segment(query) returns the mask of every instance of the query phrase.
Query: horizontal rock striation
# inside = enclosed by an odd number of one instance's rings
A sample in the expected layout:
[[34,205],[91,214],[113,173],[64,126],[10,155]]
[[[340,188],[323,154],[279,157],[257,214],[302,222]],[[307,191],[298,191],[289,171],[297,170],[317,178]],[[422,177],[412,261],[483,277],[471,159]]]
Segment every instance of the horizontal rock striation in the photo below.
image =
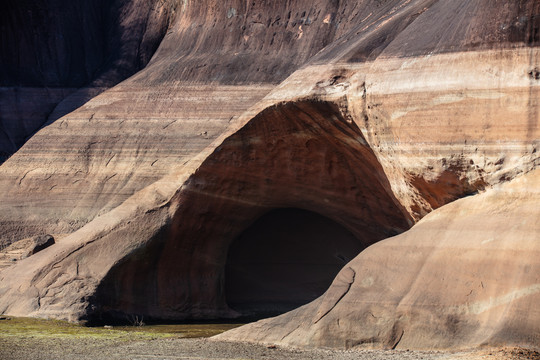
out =
[[[156,320],[227,318],[283,311],[321,296],[340,267],[348,263],[322,297],[295,311],[227,334],[222,338],[309,346],[442,348],[488,344],[537,344],[538,315],[534,310],[538,266],[535,227],[540,130],[539,31],[540,8],[536,2],[451,1],[372,1],[354,2],[197,2],[161,3],[150,10],[169,27],[147,67],[39,131],[0,168],[1,242],[7,244],[41,234],[54,234],[59,242],[0,272],[0,313],[60,318],[89,323],[120,321],[135,316]],[[151,23],[145,15],[126,11],[119,19]],[[123,3],[136,9],[136,1]]]
[[123,80],[142,68],[147,64],[165,33],[172,6],[154,1],[143,1],[107,0],[73,2],[64,0],[57,0],[40,3],[7,0],[0,18],[2,33],[2,46],[0,50],[0,137],[0,163],[17,151],[38,129],[74,110],[101,92]]
[[[44,231],[50,233],[70,233],[96,216],[117,206],[134,193],[157,180],[174,168],[182,165],[207,146],[230,125],[231,121],[252,107],[276,85],[340,34],[325,18],[343,18],[342,32],[352,25],[343,13],[338,13],[337,5],[323,1],[310,4],[278,2],[274,4],[248,4],[239,1],[215,4],[212,0],[185,5],[164,3],[149,10],[152,16],[169,16],[170,25],[153,59],[147,68],[101,96],[96,97],[85,106],[45,128],[20,151],[14,161],[5,164],[0,181],[4,190],[0,202],[8,209],[22,209],[2,219],[3,234],[2,241],[10,242]],[[118,21],[131,37],[130,24],[148,23],[148,33],[158,21],[147,17],[137,2],[126,2]],[[132,56],[139,42],[122,34],[122,54]],[[26,218],[24,209],[42,208],[22,225],[20,219]],[[121,58],[117,64],[122,69],[131,64],[134,60]],[[113,70],[104,75],[105,79],[117,78]],[[51,161],[54,165],[36,166],[36,158],[44,165]],[[75,199],[75,206],[67,199]],[[134,135],[126,136],[126,131]]]
[[[293,208],[313,211],[342,225],[351,233],[354,250],[346,252],[345,258],[350,259],[371,243],[408,229],[411,219],[392,194],[382,168],[365,142],[358,128],[341,117],[337,107],[323,102],[299,102],[266,109],[214,150],[185,184],[170,204],[174,210],[169,227],[160,244],[151,247],[151,253],[144,252],[127,258],[111,270],[97,294],[95,316],[106,316],[112,312],[142,313],[146,318],[176,318],[180,316],[200,318],[231,316],[225,294],[224,281],[227,251],[232,241],[257,219],[271,210]],[[297,258],[305,257],[302,248],[312,241],[300,232],[299,237],[303,240],[296,251]],[[273,261],[283,263],[287,253],[274,249]],[[140,258],[156,260],[141,268]],[[276,238],[272,247],[279,247],[280,239]],[[152,300],[146,299],[148,293],[154,294]],[[132,277],[135,272],[145,275]],[[287,247],[288,252],[295,251],[292,247]]]
[[275,318],[264,320],[229,331],[216,338],[304,346],[316,346],[346,348],[364,347],[387,348],[450,348],[481,345],[487,346],[522,345],[537,347],[540,340],[537,325],[538,311],[536,305],[540,300],[540,285],[538,281],[539,254],[538,231],[539,170],[487,191],[483,194],[458,200],[428,215],[406,233],[380,242],[365,250],[340,272],[324,296],[301,308]]

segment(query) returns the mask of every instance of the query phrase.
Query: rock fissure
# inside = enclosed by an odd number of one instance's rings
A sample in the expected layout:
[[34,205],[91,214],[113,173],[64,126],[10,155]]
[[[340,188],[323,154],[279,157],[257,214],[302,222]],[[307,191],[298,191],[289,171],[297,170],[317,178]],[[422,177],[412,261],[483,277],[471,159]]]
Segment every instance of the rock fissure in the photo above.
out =
[[[343,284],[336,285],[343,288],[337,294],[334,289],[330,288],[329,293],[332,295],[326,295],[323,299],[323,304],[330,300],[330,304],[326,304],[325,309],[321,311],[322,304],[317,313],[316,319],[313,324],[317,323],[338,305],[339,302],[346,296],[354,282],[354,279],[356,275],[355,271],[351,268],[347,268],[345,271],[349,270],[352,274],[352,278],[349,283],[347,280],[345,287]],[[327,296],[329,297],[331,296],[335,299],[327,299]]]

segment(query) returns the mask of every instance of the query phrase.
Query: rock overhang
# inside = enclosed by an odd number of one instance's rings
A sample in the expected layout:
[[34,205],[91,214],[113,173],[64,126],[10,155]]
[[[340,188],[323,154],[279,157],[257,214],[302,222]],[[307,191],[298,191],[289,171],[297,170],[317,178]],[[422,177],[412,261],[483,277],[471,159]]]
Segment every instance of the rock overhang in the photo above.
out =
[[[341,39],[337,47],[330,46],[240,118],[229,117],[230,131],[215,143],[201,141],[190,156],[199,151],[198,160],[182,160],[172,167],[182,169],[172,185],[156,179],[166,175],[162,168],[153,177],[146,174],[145,186],[154,181],[158,182],[109,213],[106,208],[100,212],[119,221],[114,228],[108,227],[104,235],[98,231],[86,237],[74,233],[70,241],[77,243],[81,238],[86,245],[71,252],[77,260],[62,263],[70,268],[58,283],[67,288],[64,292],[55,292],[55,287],[47,288],[59,273],[44,263],[47,256],[56,252],[59,260],[67,247],[59,244],[31,259],[44,267],[35,266],[28,292],[20,297],[31,303],[23,312],[39,316],[59,316],[79,320],[92,311],[86,306],[94,301],[91,296],[99,282],[120,259],[130,259],[138,248],[143,253],[149,244],[165,244],[171,235],[164,231],[175,226],[181,234],[182,212],[189,214],[189,209],[182,209],[184,199],[202,209],[212,200],[219,204],[213,196],[208,196],[208,179],[223,181],[208,169],[220,169],[217,163],[197,173],[205,159],[215,159],[215,148],[239,132],[258,114],[271,114],[274,106],[292,107],[301,98],[315,98],[299,102],[308,107],[324,98],[338,120],[345,112],[356,125],[381,167],[388,183],[385,191],[393,195],[411,217],[417,219],[447,202],[501,182],[508,181],[538,166],[538,126],[538,83],[533,74],[538,65],[537,5],[533,2],[510,4],[510,8],[489,12],[480,10],[501,4],[481,2],[449,2],[418,1],[399,3],[387,2],[370,16],[366,17],[376,2],[361,3],[356,15],[366,32],[355,38],[355,29]],[[297,194],[283,206],[313,208],[339,219],[349,216],[343,209],[312,201],[303,202],[312,196],[313,189],[293,188]],[[183,87],[184,75],[199,81],[207,74],[203,68],[194,67],[202,56],[191,57],[191,73],[182,71],[160,77],[160,81],[173,81],[177,87]],[[158,55],[155,64],[133,78],[141,86],[157,78],[151,74],[183,65],[177,59],[160,68]],[[90,169],[113,167],[117,160],[111,152],[102,163],[91,159],[99,154],[90,150],[87,154]],[[31,172],[18,175],[13,182],[33,184],[24,190],[39,188],[40,177]],[[446,31],[454,19],[466,24],[467,33]],[[199,302],[193,313],[203,313],[215,305],[215,299]],[[103,178],[121,185],[130,180],[112,171]],[[226,81],[247,83],[239,65],[244,59],[231,68],[239,75]],[[81,111],[81,122],[95,120],[92,112]],[[332,70],[328,77],[316,67],[327,62]],[[193,48],[210,52],[212,41],[201,39],[205,45]],[[397,339],[401,329],[398,325],[389,335],[389,342]],[[454,6],[461,9],[457,18],[445,16]],[[124,119],[106,118],[111,130]],[[80,210],[82,224],[92,219],[85,210]],[[102,254],[109,249],[108,258],[92,259],[92,253]],[[146,143],[133,153],[144,154],[149,151]],[[244,184],[263,180],[244,175]],[[161,125],[172,131],[175,125],[168,119]],[[411,40],[416,53],[408,53],[407,38]],[[196,7],[188,9],[194,17],[204,8]],[[173,116],[161,106],[154,109],[166,116]],[[309,36],[309,25],[302,28],[304,41]],[[204,294],[196,286],[188,297]],[[244,144],[240,141],[224,149],[228,151]],[[157,98],[165,98],[170,90],[164,88]],[[93,143],[98,133],[80,142]],[[89,227],[103,226],[103,217]],[[258,136],[245,145],[256,147]],[[64,127],[73,125],[75,119],[66,119]],[[171,54],[164,45],[160,57]],[[316,149],[322,145],[317,139],[310,145]],[[126,188],[127,197],[139,189]],[[56,301],[64,295],[70,295],[62,304]],[[97,178],[98,188],[109,189]],[[43,180],[44,186],[62,188]],[[108,144],[99,145],[105,156]],[[329,22],[335,25],[340,21],[330,16]],[[232,179],[228,185],[242,188]],[[203,188],[203,194],[193,187],[197,184]],[[137,159],[136,165],[144,164],[146,159]],[[157,140],[157,147],[170,146]],[[50,179],[45,169],[42,179]],[[172,312],[186,308],[173,306]],[[251,152],[242,155],[249,160]],[[492,19],[484,23],[486,14]],[[289,197],[277,192],[281,199]],[[129,92],[129,80],[124,89]],[[113,111],[110,105],[104,112]],[[427,34],[423,29],[434,29]],[[169,202],[174,192],[178,195]],[[4,296],[4,305],[10,301]],[[238,226],[237,232],[246,227]],[[46,283],[37,281],[46,278]]]
[[[96,297],[95,314],[110,314],[135,313],[146,318],[167,319],[229,317],[235,315],[227,306],[224,275],[228,250],[231,242],[259,218],[273,210],[292,208],[307,210],[321,215],[343,226],[357,239],[357,252],[375,242],[406,230],[412,222],[412,218],[393,195],[383,170],[355,124],[345,120],[335,103],[314,100],[279,104],[263,110],[238,131],[224,140],[205,160],[171,201],[175,211],[159,245],[147,245],[157,250],[144,255],[144,250],[137,251],[136,259],[147,259],[145,270],[138,269],[142,265],[140,260],[123,259],[103,281],[103,288]],[[319,251],[309,246],[310,238],[304,238],[307,254]],[[140,303],[136,305],[132,299],[139,299]],[[132,273],[146,274],[134,277]],[[132,308],[126,307],[130,300]]]

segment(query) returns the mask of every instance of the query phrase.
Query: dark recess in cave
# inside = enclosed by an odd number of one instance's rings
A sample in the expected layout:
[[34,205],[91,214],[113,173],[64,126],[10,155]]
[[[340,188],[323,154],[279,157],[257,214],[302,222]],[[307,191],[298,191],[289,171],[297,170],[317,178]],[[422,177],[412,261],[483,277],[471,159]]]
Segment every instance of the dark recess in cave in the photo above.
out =
[[226,296],[229,306],[246,317],[262,318],[290,311],[315,299],[325,292],[341,268],[364,248],[361,242],[350,232],[332,220],[313,212],[294,208],[274,210],[262,216],[233,241],[229,249],[225,271],[225,284]]
[[[156,239],[149,246],[134,253],[113,269],[107,279],[100,286],[92,302],[92,308],[83,320],[88,326],[117,325],[134,325],[138,319],[148,324],[168,323],[243,322],[256,320],[290,311],[319,297],[326,291],[339,271],[352,259],[365,248],[365,244],[343,226],[328,218],[314,212],[297,208],[281,208],[272,210],[258,218],[233,240],[228,250],[227,262],[224,266],[225,280],[220,291],[224,293],[228,305],[240,315],[236,318],[185,318],[163,317],[152,313],[151,308],[155,306],[155,293],[160,288],[159,263],[160,255],[163,251],[163,233],[156,234]],[[178,276],[176,285],[184,289],[183,280]]]
[[175,200],[175,212],[166,225],[142,246],[128,254],[111,268],[88,303],[85,321],[99,323],[144,318],[145,322],[209,321],[251,320],[288,311],[311,301],[323,294],[341,268],[367,246],[406,230],[413,223],[393,195],[383,169],[356,125],[345,120],[334,103],[305,101],[284,104],[266,109],[224,142],[199,168]]

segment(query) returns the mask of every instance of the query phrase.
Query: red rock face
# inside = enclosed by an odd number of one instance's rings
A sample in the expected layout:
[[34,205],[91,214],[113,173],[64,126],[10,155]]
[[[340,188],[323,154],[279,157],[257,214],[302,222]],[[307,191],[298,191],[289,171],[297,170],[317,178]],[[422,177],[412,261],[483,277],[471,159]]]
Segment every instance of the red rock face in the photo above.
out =
[[540,338],[534,318],[540,295],[540,287],[537,277],[539,266],[535,259],[539,254],[537,219],[539,215],[538,169],[509,183],[491,189],[480,195],[465,198],[443,207],[428,215],[410,230],[391,239],[384,240],[365,250],[339,273],[325,295],[306,306],[286,314],[242,327],[220,336],[224,339],[262,342],[300,346],[319,346],[345,348],[375,347],[384,348],[454,348],[460,346],[520,344],[536,348]]
[[[9,47],[1,53],[9,65],[1,78],[6,80],[1,99],[4,135],[5,157],[10,154],[49,118],[55,119],[79,106],[146,64],[162,36],[157,52],[147,68],[78,111],[43,129],[42,136],[35,137],[18,153],[16,161],[5,165],[0,177],[0,203],[5,214],[0,221],[4,232],[1,240],[5,245],[20,239],[45,233],[72,233],[97,216],[113,209],[139,190],[153,183],[200,152],[228,128],[231,121],[259,102],[278,83],[304,64],[361,64],[366,60],[475,50],[480,44],[482,49],[498,49],[538,45],[538,5],[534,2],[497,5],[465,1],[448,4],[433,1],[383,2],[374,0],[361,2],[257,3],[200,1],[186,6],[166,3],[153,7],[151,2],[117,2],[98,10],[98,2],[63,7],[61,2],[49,2],[44,9],[26,2],[13,3],[5,14],[9,37]],[[76,22],[84,38],[101,39],[101,23],[112,34],[102,52],[72,50],[86,55],[83,66],[76,62],[77,73],[68,72],[76,58],[67,55],[68,46],[45,37],[61,33],[67,44],[85,45],[63,30],[77,17],[66,11],[54,12],[58,8],[72,9],[89,21]],[[58,22],[37,23],[37,31],[44,40],[31,47],[25,39],[33,39],[30,32],[16,30],[27,22],[34,24],[22,14],[28,9],[40,15],[39,19],[53,16]],[[369,118],[371,112],[379,134],[371,143],[379,142],[389,129],[375,107],[361,115]],[[386,97],[383,90],[371,105],[413,102],[418,92],[399,99]],[[45,79],[36,75],[32,59],[41,58],[50,53]],[[453,108],[418,116],[427,129],[433,117],[442,118]],[[522,94],[531,98],[530,127],[534,127],[536,93],[527,87]],[[476,106],[472,104],[455,117],[466,122]],[[446,80],[462,69],[449,70],[458,58],[445,65]],[[448,29],[453,21],[460,24],[452,37]],[[14,64],[13,53],[20,54],[21,64]],[[453,142],[453,138],[432,140],[429,132],[430,141]],[[419,103],[430,101],[431,91]],[[489,65],[496,76],[498,64]],[[87,87],[69,95],[88,81]],[[475,117],[488,116],[482,109]],[[100,45],[89,40],[92,49]],[[530,63],[527,73],[536,68]],[[511,111],[507,118],[516,119]],[[51,90],[48,86],[62,86]]]
[[[138,253],[113,269],[105,280],[97,301],[97,317],[124,312],[141,314],[148,318],[180,318],[188,316],[198,318],[233,316],[227,305],[225,270],[229,245],[260,217],[274,209],[295,208],[309,210],[332,220],[333,224],[322,227],[346,228],[335,235],[344,238],[338,247],[347,250],[340,265],[374,242],[406,230],[412,220],[392,194],[383,170],[356,125],[345,120],[335,105],[324,102],[295,102],[266,109],[240,130],[217,147],[176,196],[177,207],[166,235],[157,241],[160,245],[148,245],[155,253]],[[314,259],[323,255],[334,240],[311,239],[308,233],[299,235],[296,245],[290,249],[298,258],[303,257],[301,249],[309,248]],[[276,239],[275,249],[267,255],[276,262],[287,262],[286,245]],[[336,266],[320,272],[324,282],[318,285],[315,297],[320,295],[336,272]],[[302,288],[287,287],[292,304],[309,300]],[[299,258],[295,262],[300,274],[310,270]],[[323,266],[327,261],[319,258],[312,266]],[[155,259],[144,266],[139,262],[141,258]],[[278,281],[280,274],[276,273],[267,280]],[[262,296],[260,302],[271,302],[271,298]],[[248,248],[238,250],[240,258],[246,252]],[[258,247],[256,242],[242,246]],[[134,273],[146,275],[133,277]]]
[[[115,56],[93,84],[109,86],[108,79],[120,79],[119,69],[136,69],[149,59],[147,67],[40,131],[0,167],[0,245],[46,233],[55,236],[55,244],[0,272],[0,313],[100,322],[141,315],[149,319],[221,318],[286,309],[319,295],[342,262],[363,251],[340,272],[324,296],[286,316],[231,334],[246,341],[278,341],[305,346],[448,347],[501,342],[533,344],[539,318],[530,309],[537,292],[535,240],[539,234],[525,210],[539,187],[513,188],[499,201],[477,194],[509,181],[525,181],[538,166],[540,90],[539,5],[537,1],[322,1],[309,2],[180,2],[176,3],[118,2],[110,9],[117,15],[118,47],[111,48]],[[59,88],[41,99],[49,107],[66,94]],[[489,290],[479,290],[474,277],[489,279]],[[447,203],[466,196],[471,200],[446,210]],[[92,96],[101,89],[84,88],[76,96]],[[4,96],[8,114],[20,114]],[[76,97],[55,109],[78,105]],[[155,54],[151,45],[164,35]],[[14,99],[17,89],[2,89]],[[51,78],[63,78],[63,66]],[[290,227],[296,224],[300,234],[293,236]],[[305,274],[315,275],[309,288]],[[309,262],[315,262],[319,271],[309,270]],[[279,278],[292,272],[288,283]],[[522,321],[527,331],[515,330]],[[431,212],[428,222],[419,220]]]
[[[5,88],[6,96],[15,98],[16,102],[2,103],[6,107],[1,112],[10,126],[6,139],[2,143],[10,146],[9,154],[46,121],[45,116],[56,119],[79,106],[141,67],[150,59],[156,42],[165,36],[148,68],[116,87],[95,103],[45,128],[46,137],[32,139],[18,155],[17,163],[7,164],[0,181],[5,190],[0,196],[5,208],[14,209],[23,201],[25,208],[40,208],[30,218],[17,210],[1,220],[6,243],[42,233],[69,233],[81,227],[97,215],[111,210],[139,190],[153,183],[200,152],[230,125],[231,120],[238,117],[265,96],[272,88],[355,23],[346,20],[351,14],[332,2],[322,1],[307,4],[299,2],[246,3],[241,1],[221,2],[208,1],[174,5],[166,2],[154,7],[147,1],[119,1],[104,9],[112,23],[107,25],[113,35],[106,47],[110,53],[99,77],[86,87],[66,98],[75,88],[61,92],[45,89]],[[51,86],[69,78],[60,64],[66,55],[58,49],[42,45],[30,48],[38,54],[53,52]],[[37,99],[39,94],[43,99],[31,114],[26,113],[33,107],[16,105]],[[56,165],[43,168],[31,164],[38,159],[50,159]],[[31,85],[19,84],[20,79],[14,79],[5,86],[29,86],[42,80],[33,76]],[[24,62],[15,74],[25,73],[34,65]],[[97,55],[89,51],[87,62],[98,63]],[[21,168],[35,168],[21,180]],[[39,9],[48,13],[61,6],[53,2],[51,8]],[[59,27],[73,20],[60,17]],[[23,9],[13,6],[13,12],[18,15]],[[5,56],[11,58],[12,51],[6,51]],[[27,51],[16,47],[15,52]]]

